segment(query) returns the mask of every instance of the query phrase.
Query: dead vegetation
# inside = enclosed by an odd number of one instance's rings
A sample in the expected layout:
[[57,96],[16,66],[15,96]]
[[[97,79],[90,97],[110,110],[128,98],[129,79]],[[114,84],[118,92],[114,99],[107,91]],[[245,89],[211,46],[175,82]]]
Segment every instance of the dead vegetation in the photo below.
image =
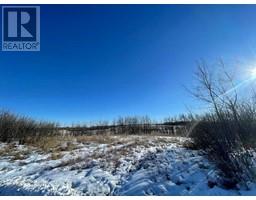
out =
[[256,117],[255,96],[248,96],[247,99],[243,99],[239,98],[234,81],[233,77],[226,71],[224,63],[220,61],[221,68],[218,75],[213,74],[209,69],[206,63],[202,61],[198,65],[198,69],[196,76],[198,84],[193,93],[194,96],[207,104],[207,111],[200,116],[196,116],[193,120],[195,124],[191,130],[190,135],[194,140],[194,144],[189,144],[191,148],[203,149],[208,152],[208,157],[217,165],[221,172],[223,186],[229,189],[234,188],[239,184],[248,189],[249,188],[248,183],[256,181],[256,170],[251,152],[256,146],[256,139],[255,135],[256,125]]
[[33,139],[38,140],[42,137],[51,136],[57,134],[57,124],[49,122],[47,122],[37,121],[30,118],[16,115],[6,111],[0,111],[0,141],[3,142],[9,142],[7,143],[19,141],[19,144],[23,144],[26,142],[31,141],[26,139],[31,138],[35,138]]
[[88,144],[92,143],[103,144],[110,144],[114,142],[115,140],[115,138],[114,137],[107,134],[102,134],[104,135],[85,135],[75,136],[74,139],[79,143]]
[[[74,137],[74,144],[77,144],[79,147],[79,143],[82,143],[84,148],[87,145],[96,144],[95,149],[91,152],[85,153],[87,154],[80,155],[80,148],[74,149],[66,153],[71,155],[70,159],[66,159],[54,167],[55,168],[69,167],[72,170],[80,170],[88,168],[94,166],[96,161],[99,167],[103,169],[112,169],[113,174],[117,169],[121,163],[120,159],[132,156],[135,153],[139,153],[143,149],[157,146],[162,147],[167,146],[171,142],[182,142],[171,138],[159,138],[155,136],[149,137],[135,136],[132,138],[124,136],[113,136],[109,135],[103,140],[103,136],[99,137],[93,136],[84,136],[79,138]],[[62,152],[57,150],[59,148],[56,148],[56,151],[53,151],[48,159],[58,160],[62,158],[63,154]],[[99,146],[99,144],[103,144],[106,146]]]
[[17,148],[17,144],[13,143],[11,143],[6,145],[0,149],[0,157],[6,157],[10,158],[11,161],[20,160],[26,159],[29,155],[31,151],[32,150],[28,147],[29,148],[19,149]]
[[[72,136],[67,135],[65,136],[53,136],[43,137],[37,140],[32,137],[26,138],[24,146],[19,149],[16,147],[21,146],[16,142],[6,143],[0,150],[0,157],[8,157],[13,161],[19,161],[20,164],[24,163],[24,159],[28,158],[30,154],[35,152],[41,154],[50,154],[45,160],[57,160],[62,161],[53,168],[59,168],[68,167],[73,170],[76,169],[85,169],[95,165],[95,161],[99,167],[103,169],[113,169],[113,174],[121,164],[120,159],[128,157],[136,153],[140,153],[141,150],[156,146],[163,147],[172,142],[182,143],[176,138],[163,136],[159,137],[155,135],[148,136],[110,135],[94,135]],[[85,148],[90,147],[95,147],[94,151],[86,152]],[[61,158],[68,155],[65,159]],[[81,155],[80,152],[84,152]]]

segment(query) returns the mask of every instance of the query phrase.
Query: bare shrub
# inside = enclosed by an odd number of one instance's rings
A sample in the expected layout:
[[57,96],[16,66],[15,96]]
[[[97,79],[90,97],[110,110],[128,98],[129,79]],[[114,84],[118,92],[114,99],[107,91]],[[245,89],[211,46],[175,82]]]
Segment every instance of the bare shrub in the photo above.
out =
[[8,142],[17,141],[21,144],[25,144],[24,143],[29,141],[38,140],[42,137],[55,135],[57,132],[57,126],[55,123],[45,122],[39,122],[34,120],[27,117],[22,117],[11,113],[6,111],[0,111],[0,141],[4,142]]
[[250,103],[245,103],[239,99],[233,82],[233,78],[225,69],[224,63],[220,60],[221,72],[222,76],[215,76],[210,72],[206,63],[202,62],[198,62],[198,71],[196,74],[196,78],[198,82],[197,88],[193,94],[196,98],[208,103],[208,114],[204,114],[195,121],[190,134],[194,139],[195,144],[200,148],[207,149],[210,160],[214,161],[221,171],[223,176],[222,183],[226,188],[234,188],[238,183],[248,188],[247,185],[248,181],[255,181],[256,176],[254,163],[252,157],[251,152],[249,148],[255,147],[255,119],[256,114],[254,105]]

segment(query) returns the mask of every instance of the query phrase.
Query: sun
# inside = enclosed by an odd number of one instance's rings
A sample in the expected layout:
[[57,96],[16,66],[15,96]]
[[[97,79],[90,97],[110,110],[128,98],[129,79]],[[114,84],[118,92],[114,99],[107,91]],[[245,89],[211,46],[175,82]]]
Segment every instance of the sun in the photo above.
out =
[[256,78],[256,67],[250,70],[250,76],[254,78]]

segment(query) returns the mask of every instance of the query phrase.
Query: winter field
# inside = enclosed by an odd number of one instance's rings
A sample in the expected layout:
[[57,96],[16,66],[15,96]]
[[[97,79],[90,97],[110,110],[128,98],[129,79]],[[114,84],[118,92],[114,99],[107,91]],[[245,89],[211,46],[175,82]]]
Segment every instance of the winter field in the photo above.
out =
[[66,138],[59,138],[53,142],[47,141],[47,148],[41,148],[15,144],[17,143],[0,143],[0,195],[256,195],[253,183],[250,190],[245,190],[242,188],[235,190],[228,190],[223,188],[217,183],[220,178],[218,171],[214,164],[208,161],[206,153],[201,150],[193,150],[186,147],[190,143],[190,139],[182,137],[160,136],[153,135],[133,136],[118,135],[114,136],[81,136]]

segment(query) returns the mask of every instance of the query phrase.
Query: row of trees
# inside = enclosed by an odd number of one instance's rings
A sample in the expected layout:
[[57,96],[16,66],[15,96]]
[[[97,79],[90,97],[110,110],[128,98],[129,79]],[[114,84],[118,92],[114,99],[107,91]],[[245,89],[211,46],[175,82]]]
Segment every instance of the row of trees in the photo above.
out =
[[[49,122],[43,121],[37,121],[27,117],[16,115],[6,111],[0,111],[0,141],[5,142],[19,141],[22,145],[28,138],[31,140],[37,140],[42,137],[54,136],[59,135],[62,133],[74,135],[89,134],[149,134],[153,133],[174,134],[178,134],[180,135],[184,133],[183,129],[174,128],[173,125],[169,126],[162,124],[157,123],[152,120],[147,116],[139,117],[120,117],[116,120],[111,123],[105,121],[101,121],[91,124],[83,124],[73,125],[70,127],[61,127],[56,123]],[[172,120],[171,123],[175,123]]]
[[148,116],[134,116],[118,117],[118,118],[111,121],[104,120],[92,122],[76,124],[75,123],[70,126],[72,127],[78,127],[82,128],[84,127],[88,128],[93,127],[103,127],[116,126],[135,125],[144,125],[167,124],[174,124],[178,122],[186,122],[191,120],[192,119],[190,113],[189,115],[181,114],[181,115],[173,117],[167,117],[162,120],[154,120],[152,119]]
[[187,121],[178,121],[166,120],[163,124],[152,120],[147,116],[138,117],[140,116],[135,116],[133,117],[120,117],[111,123],[107,121],[102,121],[94,123],[87,124],[73,125],[70,127],[62,127],[63,130],[68,130],[70,134],[74,135],[87,134],[107,134],[105,133],[114,134],[148,134],[155,133],[172,134],[176,134],[180,135],[185,133],[183,129],[187,126]]

